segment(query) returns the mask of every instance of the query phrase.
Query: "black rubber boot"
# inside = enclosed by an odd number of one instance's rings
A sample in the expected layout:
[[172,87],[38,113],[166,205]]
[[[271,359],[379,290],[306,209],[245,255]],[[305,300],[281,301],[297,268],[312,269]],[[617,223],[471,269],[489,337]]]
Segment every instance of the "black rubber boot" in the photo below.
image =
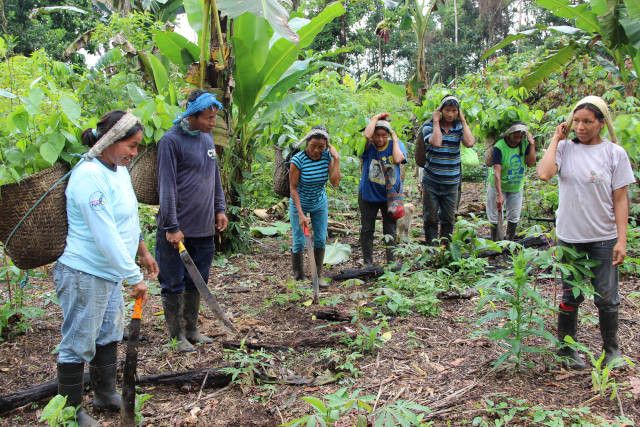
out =
[[599,310],[599,323],[603,344],[603,349],[605,353],[604,365],[610,365],[613,367],[619,367],[625,364],[620,351],[617,337],[618,323],[618,311],[607,311]]
[[508,221],[507,224],[507,237],[506,235],[507,240],[511,241],[515,241],[517,228],[518,224],[516,221],[516,223]]
[[424,226],[425,236],[425,243],[430,246],[436,245],[434,241],[438,238],[438,225],[437,223],[435,224],[427,224]]
[[190,343],[195,345],[199,343],[208,344],[213,342],[213,339],[200,333],[197,326],[200,304],[200,294],[196,289],[185,291],[183,298],[184,304],[183,311],[183,315],[185,327],[185,337]]
[[453,233],[454,228],[454,224],[446,224],[442,223],[440,226],[440,237],[447,240],[449,242],[451,241],[451,237]]
[[95,355],[89,365],[91,384],[94,394],[93,403],[93,407],[99,410],[120,411],[122,404],[122,399],[120,394],[116,390],[117,351],[117,342],[113,342],[103,346],[97,345]]
[[183,303],[183,293],[178,293],[176,294],[162,294],[162,300],[165,320],[168,328],[170,338],[177,340],[177,350],[180,352],[186,352],[195,351],[195,349],[191,343],[187,341],[182,323]]
[[575,340],[577,333],[578,310],[577,306],[574,311],[569,311],[560,309],[558,315],[558,339],[560,342],[560,348],[557,353],[560,356],[564,358],[563,365],[570,369],[586,369],[586,364],[582,356],[575,350],[564,344],[564,337],[568,335]]
[[303,254],[303,252],[296,253],[292,252],[292,265],[293,277],[296,281],[300,280],[304,280]]
[[328,288],[330,285],[330,283],[324,279],[322,274],[325,252],[325,248],[314,248],[314,259],[316,267],[317,274],[319,279],[319,286],[323,288]]
[[491,222],[490,227],[490,239],[493,241],[497,241],[497,224],[492,224]]
[[360,240],[364,266],[368,267],[373,265],[373,236],[365,236],[361,234]]
[[67,397],[66,406],[79,407],[76,413],[76,419],[80,427],[97,427],[101,425],[93,418],[80,406],[82,402],[84,367],[84,363],[57,363],[58,389],[58,394]]

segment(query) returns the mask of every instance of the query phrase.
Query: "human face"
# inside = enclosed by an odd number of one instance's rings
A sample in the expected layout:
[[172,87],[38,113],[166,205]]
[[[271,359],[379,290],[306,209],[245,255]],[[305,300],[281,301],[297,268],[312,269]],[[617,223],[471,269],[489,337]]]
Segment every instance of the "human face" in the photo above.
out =
[[327,149],[327,142],[324,138],[312,137],[307,143],[306,154],[313,160],[319,160],[322,156],[323,152]]
[[583,108],[574,112],[572,125],[578,139],[582,144],[593,145],[600,143],[601,141],[600,133],[604,126],[604,122],[599,120],[591,110]]
[[138,153],[138,144],[142,141],[143,135],[143,131],[139,131],[127,139],[122,140],[107,147],[101,154],[101,159],[112,166],[129,166]]
[[189,116],[188,119],[192,130],[198,130],[205,133],[210,133],[213,129],[215,127],[217,114],[218,109],[214,107],[202,111],[198,115]]
[[509,135],[507,139],[508,144],[512,147],[516,147],[520,145],[522,141],[524,132],[519,131],[509,134]]
[[380,128],[375,129],[375,130],[372,138],[373,142],[377,148],[381,148],[384,147],[387,142],[389,137],[389,133],[384,129]]
[[446,123],[452,123],[456,120],[457,120],[459,115],[459,111],[457,107],[453,106],[446,106],[442,108],[441,113],[443,118]]

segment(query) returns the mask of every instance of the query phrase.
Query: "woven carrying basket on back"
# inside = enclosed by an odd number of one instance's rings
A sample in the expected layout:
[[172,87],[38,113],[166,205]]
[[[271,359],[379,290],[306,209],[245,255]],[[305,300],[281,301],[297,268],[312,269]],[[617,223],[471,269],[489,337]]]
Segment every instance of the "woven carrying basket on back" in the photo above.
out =
[[141,153],[134,159],[129,170],[134,191],[139,202],[151,205],[159,205],[159,198],[157,182],[157,146],[154,144],[141,149]]
[[275,193],[281,196],[286,197],[290,196],[289,180],[289,176],[288,165],[283,156],[283,150],[279,147],[275,147],[274,168],[274,174],[273,189]]
[[[48,264],[56,260],[63,252],[66,244],[67,228],[66,199],[65,195],[66,181],[54,188],[25,220],[5,247],[5,252],[13,261],[16,266],[22,269],[34,268]],[[0,238],[4,244],[14,228],[27,212],[52,185],[66,174],[70,170],[67,165],[60,163],[28,177],[18,183],[0,186]]]

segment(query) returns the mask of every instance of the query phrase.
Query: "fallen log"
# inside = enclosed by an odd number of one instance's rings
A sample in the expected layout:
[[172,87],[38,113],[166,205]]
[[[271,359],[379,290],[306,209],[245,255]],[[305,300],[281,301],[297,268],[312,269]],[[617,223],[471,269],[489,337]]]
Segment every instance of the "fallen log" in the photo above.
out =
[[[231,375],[221,372],[220,369],[201,369],[175,373],[168,373],[153,375],[137,378],[136,385],[152,384],[175,385],[181,386],[185,384],[191,384],[201,386],[206,376],[203,388],[223,387],[231,382]],[[55,379],[30,388],[9,395],[0,396],[0,414],[4,413],[27,404],[33,402],[52,397],[57,394],[57,379]],[[90,377],[88,372],[84,373],[84,383],[86,387],[90,387]]]
[[317,319],[330,321],[351,322],[353,316],[347,313],[340,312],[334,308],[332,309],[326,309],[318,310],[313,313],[313,316]]
[[436,295],[438,299],[442,300],[449,299],[470,299],[474,297],[479,295],[478,289],[472,288],[467,288],[460,292],[455,290],[444,291],[440,292]]
[[278,343],[270,343],[251,341],[246,340],[242,343],[237,341],[223,341],[222,347],[228,349],[238,349],[242,346],[246,347],[247,349],[273,351],[286,351],[303,347],[310,347],[315,348],[322,347],[326,347],[338,344],[346,336],[354,336],[356,333],[349,333],[345,331],[341,331],[338,333],[331,333],[327,335],[305,337],[288,342]]
[[338,273],[329,277],[333,280],[342,281],[357,278],[361,279],[370,278],[374,278],[380,276],[384,273],[384,268],[380,266],[371,266],[358,269],[345,269]]

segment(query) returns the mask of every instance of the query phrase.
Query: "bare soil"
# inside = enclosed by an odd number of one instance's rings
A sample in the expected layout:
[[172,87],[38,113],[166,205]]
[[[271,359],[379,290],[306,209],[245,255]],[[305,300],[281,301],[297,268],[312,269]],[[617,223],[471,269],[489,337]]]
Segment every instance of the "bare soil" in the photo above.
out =
[[[286,352],[274,352],[268,375],[298,383],[248,386],[230,385],[221,389],[203,389],[191,386],[142,386],[140,391],[154,395],[143,408],[144,426],[274,426],[311,412],[311,408],[300,398],[311,395],[319,397],[344,387],[375,396],[377,406],[400,399],[414,401],[432,409],[427,418],[437,425],[470,425],[475,416],[486,415],[486,399],[497,401],[507,396],[549,409],[589,407],[592,413],[611,420],[623,413],[630,419],[640,420],[640,403],[632,383],[640,377],[638,367],[625,368],[613,374],[620,387],[620,401],[597,397],[591,388],[590,370],[567,372],[544,357],[534,358],[535,367],[515,371],[511,369],[491,370],[492,363],[502,351],[497,344],[471,335],[477,328],[476,298],[442,301],[440,315],[433,318],[414,315],[389,319],[390,338],[377,353],[367,355],[355,362],[361,374],[324,385],[310,385],[310,380],[335,370],[335,362],[318,348],[296,348]],[[251,340],[267,343],[293,342],[301,338],[322,337],[339,330],[348,333],[358,329],[355,325],[314,319],[311,312],[316,308],[303,305],[305,300],[268,304],[275,297],[290,293],[290,258],[283,245],[287,237],[255,239],[252,253],[230,257],[225,265],[213,268],[209,285],[240,331]],[[55,378],[55,349],[58,342],[61,317],[60,308],[42,295],[54,295],[51,278],[31,279],[32,303],[44,307],[45,315],[34,320],[26,333],[0,343],[0,394],[12,393]],[[224,339],[232,339],[205,306],[201,310],[201,331],[217,339],[213,345],[199,346],[195,353],[180,354],[168,348],[160,298],[155,294],[144,310],[138,367],[139,376],[201,368],[215,368],[228,365],[221,344]],[[637,300],[626,296],[640,290],[640,281],[626,279],[621,282],[620,340],[624,354],[636,359],[640,349]],[[349,313],[364,302],[359,297],[372,283],[348,287],[340,283],[334,284],[320,296],[325,300],[339,296],[338,311]],[[593,351],[599,351],[601,344],[595,307],[590,302],[583,305],[579,339]],[[18,408],[0,417],[0,426],[36,425],[46,400]],[[339,239],[352,245],[353,253],[349,263],[333,268],[330,272],[359,266],[357,235],[358,215],[341,219],[353,232]],[[480,184],[465,184],[461,211],[476,212],[483,210]],[[94,413],[88,391],[84,406],[106,426],[118,425],[118,414]],[[549,280],[539,280],[549,299],[558,298],[557,285]],[[331,347],[344,354],[350,353],[339,343]],[[549,329],[555,332],[554,318],[546,320]],[[416,214],[413,227],[421,230],[421,222]],[[120,346],[120,360],[122,365],[126,343]],[[376,251],[375,258],[382,262],[382,251]]]

